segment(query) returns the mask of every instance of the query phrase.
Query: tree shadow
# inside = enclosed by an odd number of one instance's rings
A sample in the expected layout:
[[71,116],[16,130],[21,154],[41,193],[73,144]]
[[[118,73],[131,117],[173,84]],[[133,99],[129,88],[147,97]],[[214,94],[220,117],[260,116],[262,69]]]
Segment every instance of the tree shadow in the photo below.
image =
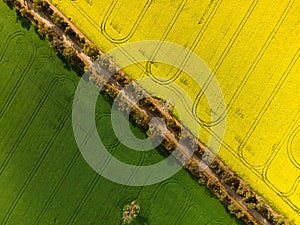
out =
[[42,40],[45,41],[43,40],[47,40],[50,41],[47,39],[42,35],[38,32],[38,27],[36,26],[34,26],[34,30],[38,35],[41,41]]
[[17,19],[16,17],[16,22],[21,24],[21,26],[27,30],[30,30],[30,28],[32,25],[30,21],[24,17],[23,17],[19,11],[16,11]]
[[10,2],[6,2],[7,5],[10,9],[14,9],[14,7],[12,3]]
[[139,215],[134,219],[134,223],[132,224],[137,225],[148,225],[149,223],[148,219],[146,217]]
[[[66,70],[73,71],[80,77],[83,77],[81,76],[85,73],[84,72],[82,69],[66,60],[64,56],[61,54],[56,54],[58,58],[62,61],[63,65],[63,66]],[[54,52],[54,49],[53,50]]]

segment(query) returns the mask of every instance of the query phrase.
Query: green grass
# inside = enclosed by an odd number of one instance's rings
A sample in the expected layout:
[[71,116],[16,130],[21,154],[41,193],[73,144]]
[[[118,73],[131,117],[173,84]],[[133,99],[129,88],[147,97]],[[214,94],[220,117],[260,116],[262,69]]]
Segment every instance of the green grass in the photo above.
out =
[[[230,216],[220,202],[211,195],[205,188],[198,185],[184,169],[171,178],[158,184],[144,187],[132,187],[120,185],[109,181],[95,173],[84,161],[77,147],[73,136],[71,120],[71,113],[72,101],[76,86],[80,78],[74,71],[70,69],[55,55],[47,42],[39,39],[32,26],[28,31],[17,20],[16,13],[1,2],[0,7],[0,114],[0,222],[14,225],[51,224],[120,224],[123,206],[136,198],[141,206],[141,214],[135,224],[240,224]],[[143,154],[137,154],[120,144],[114,136],[110,123],[110,114],[111,106],[105,96],[100,96],[98,101],[97,116],[97,124],[107,128],[99,130],[99,134],[107,137],[105,144],[116,157],[130,163],[149,164],[164,159],[164,150],[160,148]],[[132,124],[132,129],[136,136],[144,138],[144,133]]]

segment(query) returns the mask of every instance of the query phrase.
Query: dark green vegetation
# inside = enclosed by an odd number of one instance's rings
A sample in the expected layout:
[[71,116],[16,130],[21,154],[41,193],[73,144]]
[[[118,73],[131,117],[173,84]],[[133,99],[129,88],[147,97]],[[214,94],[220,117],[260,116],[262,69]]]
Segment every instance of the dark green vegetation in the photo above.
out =
[[[200,186],[189,176],[188,172],[182,170],[175,176],[161,183],[145,187],[129,187],[113,183],[96,174],[83,160],[77,147],[73,136],[71,120],[71,110],[73,95],[79,79],[78,75],[68,67],[55,55],[48,42],[41,40],[32,27],[28,30],[24,29],[18,21],[15,12],[1,2],[0,7],[0,144],[0,224],[26,225],[31,224],[120,224],[121,220],[123,207],[135,199],[139,202],[141,208],[140,215],[134,224],[237,224],[234,218],[230,216],[220,202],[211,195],[205,188]],[[126,162],[141,164],[149,164],[162,160],[164,150],[160,148],[154,151],[141,154],[131,151],[118,142],[113,133],[110,123],[110,113],[111,107],[105,96],[100,96],[96,116],[100,136],[106,139],[105,144],[115,156]],[[133,125],[132,131],[139,137],[144,137],[143,133]]]

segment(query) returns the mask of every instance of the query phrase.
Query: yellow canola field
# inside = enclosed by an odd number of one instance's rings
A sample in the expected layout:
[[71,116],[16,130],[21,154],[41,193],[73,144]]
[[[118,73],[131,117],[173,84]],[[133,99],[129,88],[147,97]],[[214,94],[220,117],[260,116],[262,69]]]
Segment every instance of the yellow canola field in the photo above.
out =
[[[226,133],[218,155],[256,190],[269,201],[271,205],[281,212],[296,224],[300,224],[300,154],[300,64],[299,60],[300,34],[300,2],[293,0],[272,1],[268,0],[218,0],[119,0],[53,0],[54,4],[66,15],[97,45],[105,52],[122,44],[142,40],[159,40],[173,42],[193,51],[210,67],[218,81],[223,92],[226,105]],[[162,63],[140,63],[127,67],[126,71],[134,78],[151,77],[158,84],[167,86],[158,78],[161,77],[174,81],[184,89],[194,103],[191,107],[178,99],[178,93],[173,96],[177,109],[180,113],[182,122],[194,132],[200,132],[200,139],[206,143],[214,125],[209,123],[211,116],[208,102],[202,94],[202,89],[186,74]],[[145,88],[157,95],[164,97],[163,89],[145,85]],[[200,131],[196,128],[195,124],[200,124]],[[194,113],[187,113],[187,109],[192,112],[194,108]],[[223,112],[218,112],[221,119]]]

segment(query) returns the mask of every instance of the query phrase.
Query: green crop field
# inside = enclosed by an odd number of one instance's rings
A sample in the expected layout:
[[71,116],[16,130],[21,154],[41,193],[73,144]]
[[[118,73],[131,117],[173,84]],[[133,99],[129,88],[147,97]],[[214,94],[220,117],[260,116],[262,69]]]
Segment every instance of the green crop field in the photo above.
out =
[[[141,207],[141,214],[135,224],[231,224],[241,224],[230,216],[220,202],[209,193],[205,188],[198,185],[186,171],[182,170],[171,178],[158,184],[144,187],[132,187],[120,185],[109,181],[95,173],[82,158],[73,136],[71,117],[72,101],[76,86],[80,78],[74,71],[70,69],[55,55],[47,42],[39,39],[33,28],[26,30],[17,19],[15,12],[1,2],[0,7],[0,139],[0,223],[17,225],[50,224],[120,224],[123,206],[136,198]],[[118,142],[114,135],[111,127],[110,118],[111,105],[105,96],[100,96],[98,100],[96,119],[99,127],[99,135],[105,137],[105,145],[115,156],[126,162],[135,163],[139,165],[152,163],[164,159],[164,150],[160,148],[146,153],[134,153]],[[144,138],[143,132],[136,127],[131,125],[136,136]]]

